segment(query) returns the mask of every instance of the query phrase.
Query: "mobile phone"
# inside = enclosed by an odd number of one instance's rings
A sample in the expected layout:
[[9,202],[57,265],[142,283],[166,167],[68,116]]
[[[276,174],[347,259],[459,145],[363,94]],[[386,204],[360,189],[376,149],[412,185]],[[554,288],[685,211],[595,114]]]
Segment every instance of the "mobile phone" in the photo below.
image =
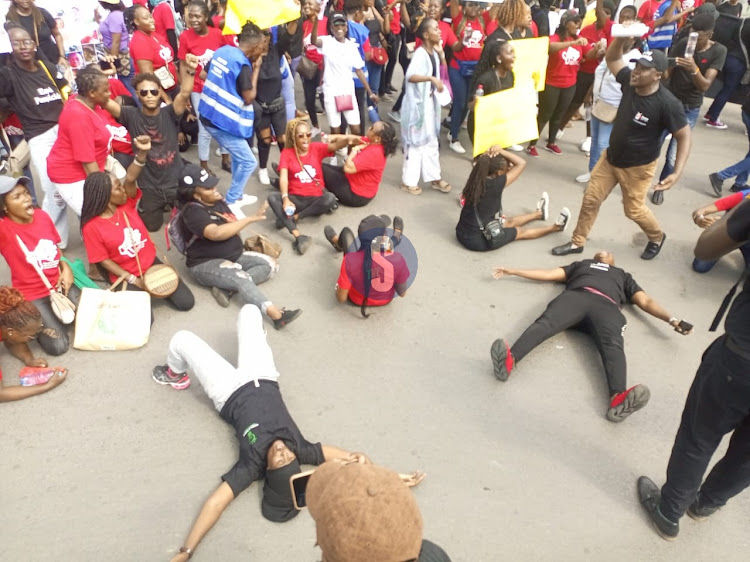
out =
[[310,470],[293,475],[290,479],[290,483],[293,499],[294,506],[298,511],[307,506],[306,505],[306,488],[310,477],[315,470]]
[[99,65],[102,70],[108,70],[114,68],[114,66],[112,63],[105,61],[99,61]]
[[674,57],[668,57],[668,68],[672,68],[676,66],[676,58]]
[[687,332],[688,332],[693,329],[693,325],[683,320],[681,320],[678,325],[678,326],[682,331]]

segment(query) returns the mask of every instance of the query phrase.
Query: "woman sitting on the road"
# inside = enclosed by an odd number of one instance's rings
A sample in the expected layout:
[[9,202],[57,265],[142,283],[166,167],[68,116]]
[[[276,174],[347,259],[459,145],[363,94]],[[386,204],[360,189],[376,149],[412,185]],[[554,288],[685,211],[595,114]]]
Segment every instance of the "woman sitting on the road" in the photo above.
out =
[[557,220],[553,225],[531,229],[520,228],[533,220],[547,220],[549,213],[549,198],[546,192],[542,194],[535,212],[515,217],[507,217],[503,216],[502,201],[503,191],[520,177],[527,163],[522,158],[495,145],[477,158],[462,195],[462,209],[459,221],[456,227],[456,237],[463,246],[472,251],[487,251],[499,248],[515,240],[534,239],[556,232],[565,231],[571,212],[564,206]]
[[[123,184],[114,176],[106,172],[95,172],[86,179],[81,219],[83,240],[90,264],[98,264],[108,273],[112,282],[123,276],[129,284],[128,288],[146,289],[141,275],[150,267],[161,262],[156,256],[156,249],[138,212],[137,205],[142,193],[135,182],[144,166],[151,144],[149,135],[135,137],[134,142],[137,151],[133,162],[129,167]],[[177,310],[186,311],[194,307],[194,297],[185,283],[180,279],[176,292],[165,299]]]
[[182,207],[180,218],[187,242],[186,255],[186,265],[198,283],[211,288],[212,294],[220,305],[226,307],[233,293],[239,292],[245,303],[253,304],[272,320],[276,329],[282,328],[301,314],[301,310],[285,310],[276,306],[256,286],[271,278],[277,267],[276,261],[271,257],[255,252],[244,251],[243,242],[238,234],[249,224],[265,219],[267,206],[263,206],[255,215],[239,219],[235,218],[222,196],[216,189],[219,180],[197,165],[187,164],[182,172],[180,188],[178,194]]

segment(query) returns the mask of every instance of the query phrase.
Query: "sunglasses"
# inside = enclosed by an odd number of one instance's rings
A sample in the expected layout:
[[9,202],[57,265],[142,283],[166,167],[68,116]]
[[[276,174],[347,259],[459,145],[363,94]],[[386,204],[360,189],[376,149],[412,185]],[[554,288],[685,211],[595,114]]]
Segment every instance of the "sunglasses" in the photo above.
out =
[[311,138],[312,136],[311,132],[306,132],[308,133],[301,133],[297,134],[297,138],[303,139],[304,138]]
[[157,89],[143,89],[139,90],[139,92],[140,97],[145,97],[149,94],[155,97],[159,97],[160,91]]

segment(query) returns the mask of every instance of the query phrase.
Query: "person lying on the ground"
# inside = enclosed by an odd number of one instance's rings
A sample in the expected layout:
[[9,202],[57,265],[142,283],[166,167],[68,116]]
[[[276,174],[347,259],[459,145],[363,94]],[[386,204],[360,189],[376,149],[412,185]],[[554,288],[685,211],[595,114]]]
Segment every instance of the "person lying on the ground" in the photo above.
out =
[[366,455],[308,441],[303,436],[288,411],[281,394],[272,351],[266,339],[261,312],[255,305],[243,305],[237,321],[238,357],[236,369],[194,333],[184,330],[177,332],[170,341],[166,365],[154,367],[152,378],[160,384],[168,384],[178,389],[187,388],[191,382],[187,371],[192,371],[224,421],[234,426],[239,444],[239,458],[233,467],[222,476],[222,482],[205,502],[179,554],[172,558],[172,562],[185,562],[235,497],[257,480],[265,478],[261,511],[266,519],[276,522],[286,522],[300,513],[294,507],[289,478],[301,471],[300,464],[319,465],[326,461],[337,459],[370,462]]
[[330,224],[324,227],[325,236],[335,250],[345,252],[336,288],[336,297],[339,303],[344,303],[348,300],[361,307],[361,314],[366,318],[370,316],[366,312],[366,306],[384,306],[391,302],[396,295],[405,296],[410,272],[403,255],[395,251],[395,247],[400,241],[404,226],[402,217],[394,217],[394,229],[389,232],[390,218],[385,215],[370,215],[360,222],[357,240],[350,228],[345,227],[338,235]]
[[195,280],[200,284],[211,288],[212,295],[221,306],[226,307],[234,293],[239,292],[244,302],[255,305],[272,321],[276,329],[281,329],[301,314],[301,309],[289,310],[279,308],[259,290],[258,285],[270,279],[279,267],[276,260],[264,254],[244,250],[242,239],[239,234],[248,225],[266,218],[267,203],[254,215],[239,219],[234,216],[220,192],[216,189],[219,179],[200,166],[188,162],[182,171],[178,196],[181,206],[180,222],[179,227],[185,229],[186,251],[186,265]]
[[541,228],[525,229],[521,227],[535,220],[547,220],[549,213],[549,195],[543,191],[535,212],[513,217],[507,217],[503,214],[502,197],[504,190],[517,180],[525,168],[526,163],[524,159],[495,145],[485,153],[477,157],[461,197],[462,207],[459,221],[456,227],[456,239],[466,248],[473,251],[487,251],[497,249],[515,240],[534,239],[565,230],[570,217],[570,210],[564,206],[555,223]]
[[497,279],[510,275],[541,281],[565,283],[565,290],[549,303],[545,311],[521,336],[511,347],[505,339],[498,339],[492,344],[491,353],[495,377],[504,382],[522,359],[537,346],[555,334],[568,329],[577,328],[591,335],[601,356],[609,390],[609,406],[606,416],[609,421],[620,422],[646,405],[650,397],[650,389],[641,384],[626,388],[626,360],[624,348],[624,334],[628,324],[620,308],[627,303],[634,304],[647,313],[670,324],[679,334],[688,335],[692,330],[692,325],[672,316],[659,304],[645,293],[629,273],[615,266],[614,256],[610,252],[600,251],[593,258],[572,263],[568,266],[541,270],[524,270],[501,267],[494,268],[493,277]]
[[[692,215],[693,220],[696,225],[705,229],[721,218],[715,213],[727,212],[738,205],[747,198],[750,193],[750,187],[717,200],[713,203],[706,205],[695,210]],[[699,273],[705,273],[711,270],[718,260],[702,260],[695,258],[692,264],[693,270]],[[746,268],[750,266],[750,243],[746,243],[739,247],[739,249],[743,256]]]

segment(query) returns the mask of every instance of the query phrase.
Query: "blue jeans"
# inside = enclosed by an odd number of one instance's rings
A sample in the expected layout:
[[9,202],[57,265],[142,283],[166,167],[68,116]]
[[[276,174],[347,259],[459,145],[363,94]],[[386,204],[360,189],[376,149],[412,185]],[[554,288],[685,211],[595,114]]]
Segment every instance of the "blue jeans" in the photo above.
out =
[[449,65],[448,68],[449,79],[453,93],[453,104],[451,114],[451,123],[450,132],[452,141],[457,141],[462,123],[466,117],[468,112],[467,105],[471,78],[462,76],[460,70],[456,69]]
[[[677,148],[677,141],[673,136],[670,141],[667,151],[666,160],[659,179],[661,181],[674,172],[674,168],[676,160]],[[700,107],[690,108],[683,106],[686,118],[691,131],[694,127],[700,112]],[[669,133],[669,132],[665,130],[662,134],[661,144]]]
[[372,61],[367,61],[366,66],[369,76],[368,81],[370,88],[373,93],[377,94],[380,88],[381,78],[384,66],[383,65],[379,65]]
[[613,127],[613,123],[606,123],[597,119],[592,114],[590,123],[591,129],[591,141],[589,167],[589,172],[591,172],[598,161],[602,152],[608,148],[609,144],[610,135]]
[[271,260],[249,252],[243,252],[235,262],[222,259],[212,259],[198,264],[189,268],[190,272],[198,283],[202,285],[240,293],[243,300],[246,304],[252,304],[258,307],[265,314],[267,307],[273,303],[256,287],[270,278],[273,272]]
[[[296,114],[296,105],[294,87],[294,73],[290,70],[288,78],[282,79],[282,95],[285,100],[285,107],[287,122],[295,118]],[[273,131],[277,137],[283,137],[286,131]]]
[[730,54],[726,58],[725,64],[722,70],[723,85],[721,89],[717,94],[712,104],[708,109],[707,114],[712,121],[717,121],[721,112],[733,93],[740,84],[742,78],[746,70],[746,65],[744,61]]
[[[695,258],[692,264],[693,270],[699,273],[705,273],[711,270],[718,261],[719,260],[700,260]],[[743,256],[746,267],[750,267],[750,244],[745,244],[739,248]]]
[[209,134],[215,139],[220,146],[228,151],[232,158],[232,182],[227,192],[225,197],[227,204],[233,204],[242,197],[246,183],[249,179],[257,166],[257,162],[246,139],[232,134],[212,126],[204,125]]
[[[748,176],[750,172],[750,148],[744,159],[727,168],[718,172],[717,174],[721,180],[725,180],[736,176],[735,184],[745,186],[748,180]],[[747,129],[749,141],[750,139],[750,114],[742,110],[742,119]]]

